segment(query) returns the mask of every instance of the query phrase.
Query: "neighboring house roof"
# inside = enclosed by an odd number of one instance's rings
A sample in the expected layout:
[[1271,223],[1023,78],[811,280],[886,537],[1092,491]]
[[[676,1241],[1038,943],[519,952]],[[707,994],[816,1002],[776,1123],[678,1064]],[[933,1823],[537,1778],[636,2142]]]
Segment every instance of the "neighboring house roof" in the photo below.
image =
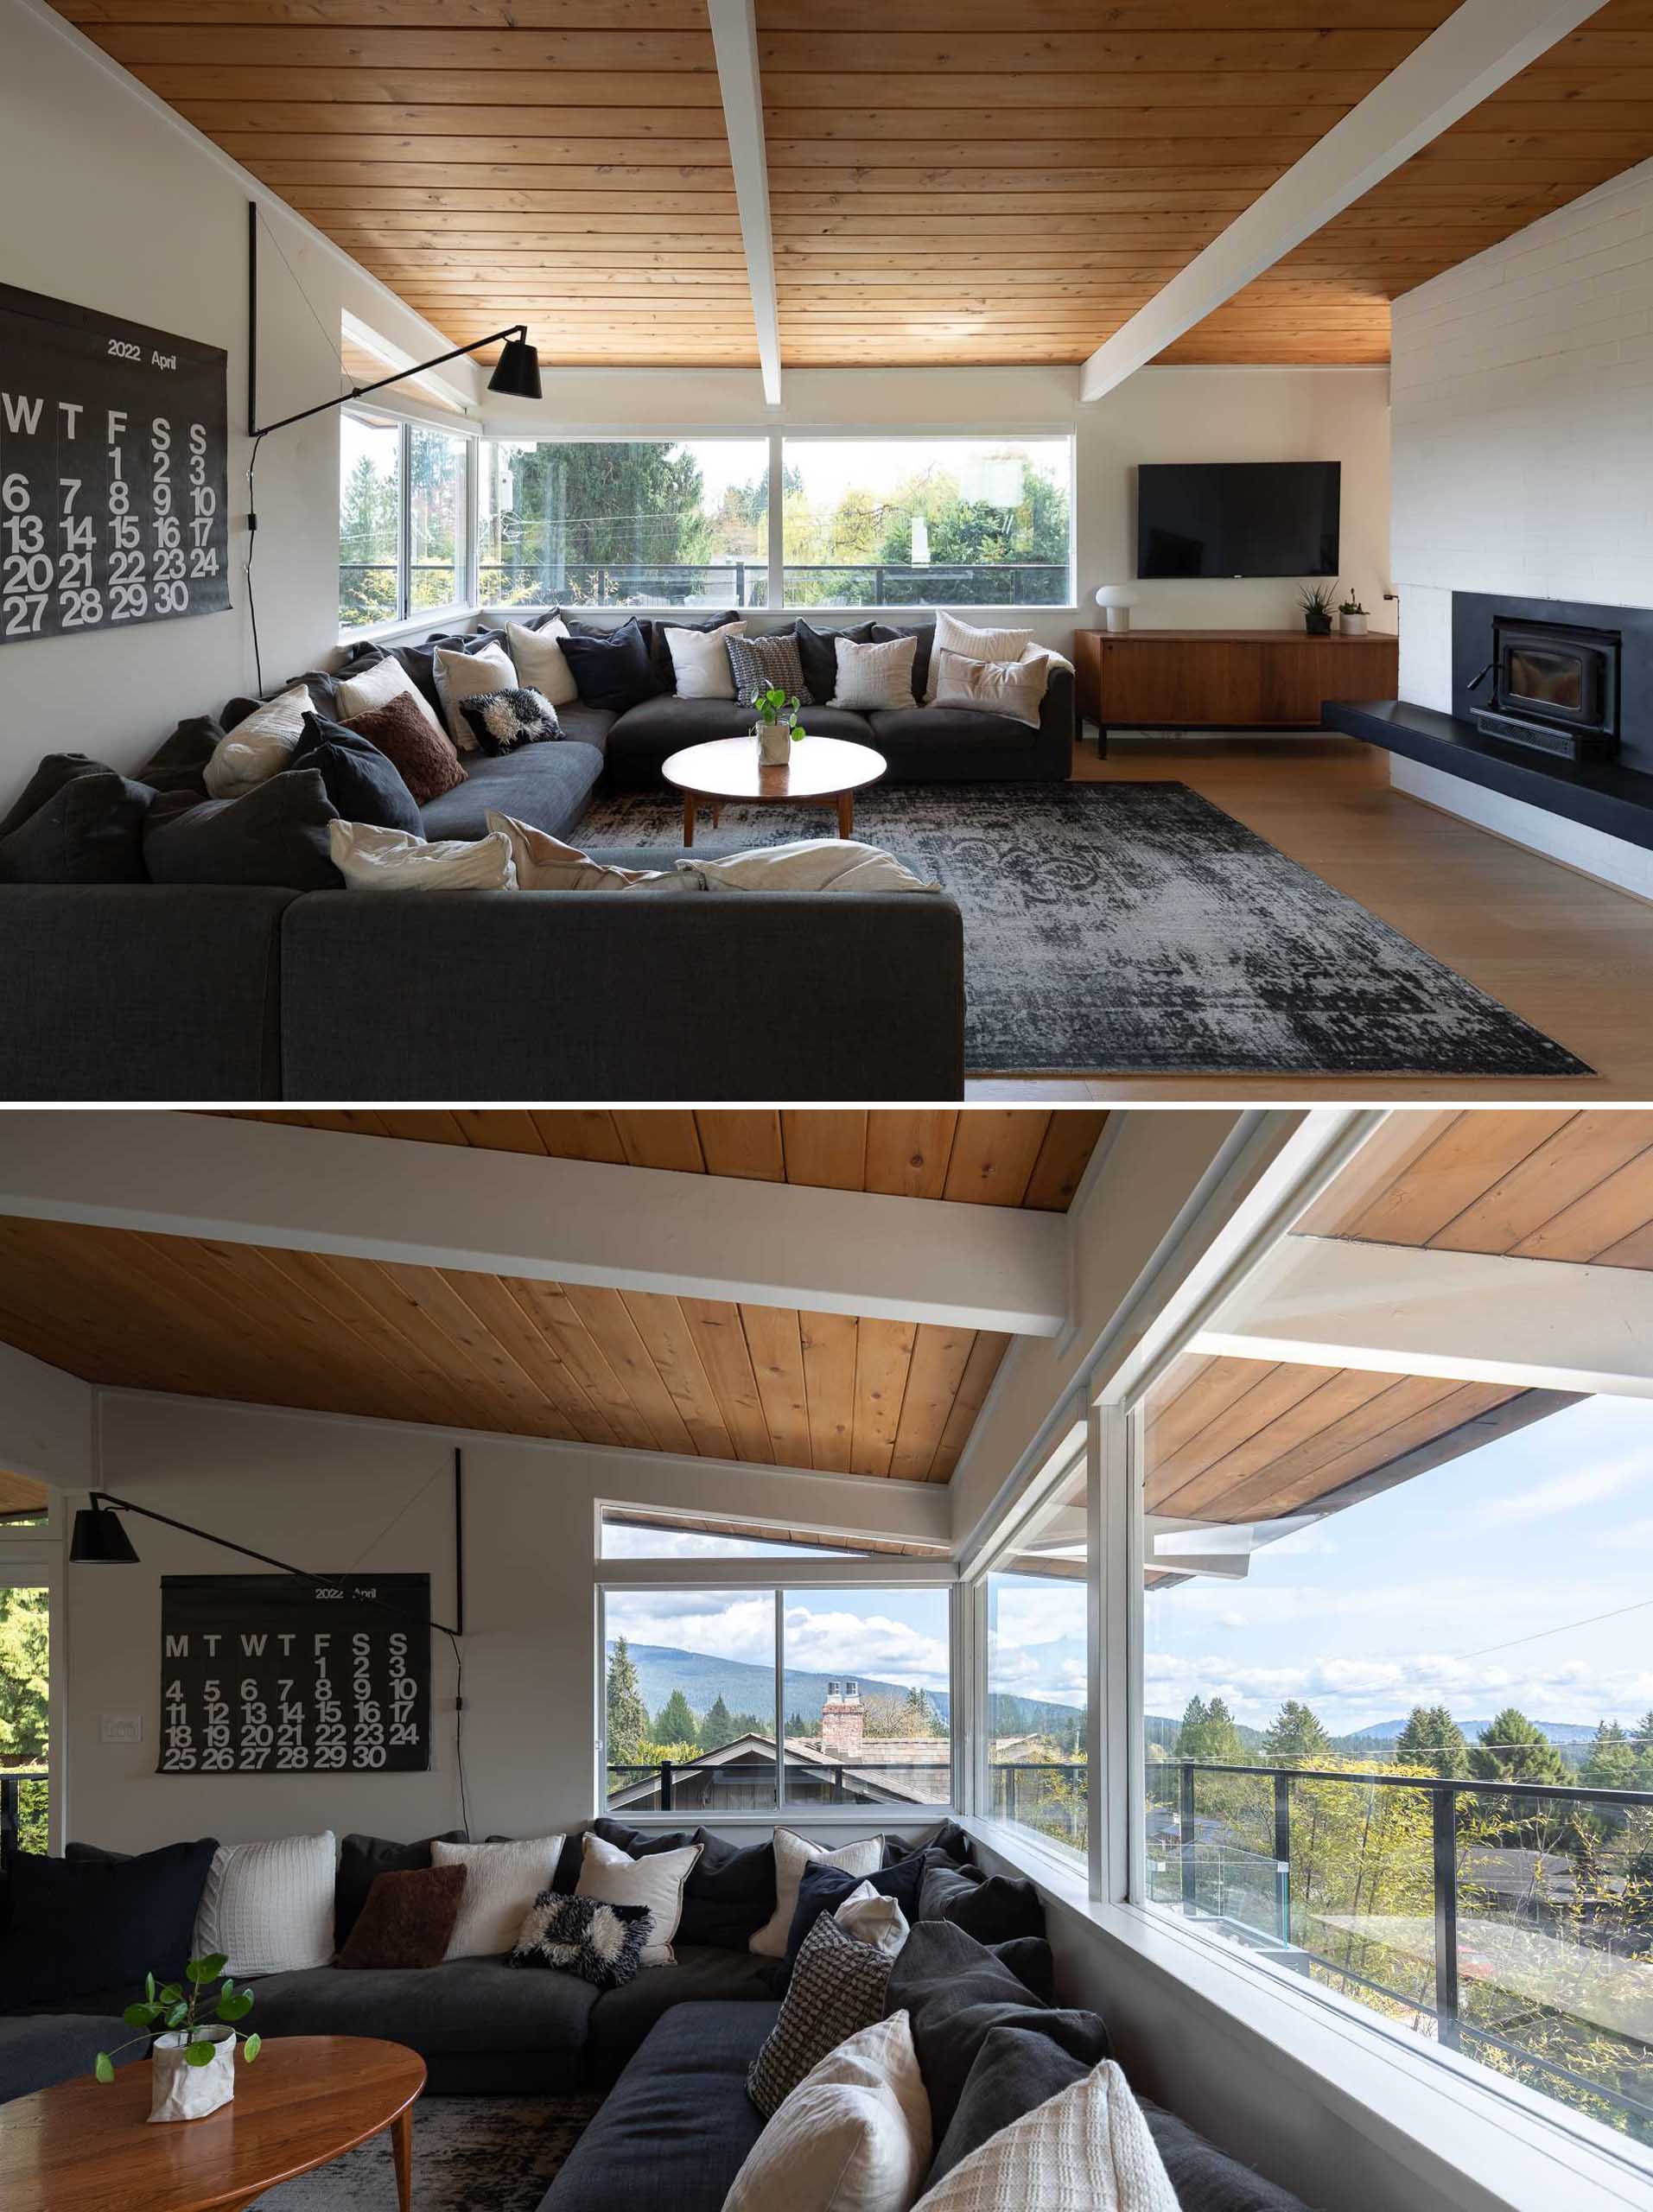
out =
[[[868,1801],[897,1803],[947,1803],[950,1797],[950,1745],[946,1738],[875,1738],[859,1758],[842,1759],[823,1753],[818,1739],[785,1738],[785,1755],[789,1764],[842,1772],[845,1783]],[[757,1756],[760,1763],[772,1763],[776,1751],[773,1738],[750,1732],[711,1751],[673,1765],[674,1778],[725,1766]],[[658,1785],[652,1773],[610,1793],[610,1808],[635,1804],[652,1796]],[[885,1766],[931,1770],[929,1787],[919,1771],[906,1784],[877,1770]]]

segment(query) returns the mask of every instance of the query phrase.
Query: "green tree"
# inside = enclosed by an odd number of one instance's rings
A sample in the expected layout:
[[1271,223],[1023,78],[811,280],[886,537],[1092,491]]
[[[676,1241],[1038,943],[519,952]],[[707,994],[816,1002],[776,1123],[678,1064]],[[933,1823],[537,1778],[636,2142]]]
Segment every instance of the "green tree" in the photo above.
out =
[[1653,1710],[1650,1710],[1643,1717],[1635,1732],[1635,1742],[1637,1752],[1637,1788],[1653,1792]]
[[648,1714],[641,1694],[635,1664],[623,1636],[618,1639],[609,1656],[606,1698],[607,1756],[610,1764],[622,1766],[639,1764],[643,1758],[643,1745],[648,1732]]
[[664,567],[705,563],[713,553],[714,531],[703,510],[703,477],[692,450],[664,442],[522,444],[506,448],[510,486],[502,486],[497,547],[486,549],[485,597],[499,601],[563,598],[595,603],[667,600],[688,594],[654,572]]
[[1284,1766],[1325,1766],[1333,1757],[1330,1737],[1312,1708],[1299,1700],[1287,1700],[1262,1738],[1260,1757],[1264,1764]]
[[1591,1788],[1633,1790],[1637,1787],[1637,1750],[1618,1722],[1600,1722],[1582,1768],[1582,1781]]
[[1541,1784],[1556,1784],[1567,1779],[1564,1762],[1541,1730],[1516,1708],[1506,1707],[1490,1722],[1469,1751],[1470,1771],[1475,1778],[1485,1781],[1510,1781]]
[[1414,1707],[1396,1745],[1395,1758],[1398,1764],[1421,1769],[1445,1777],[1463,1776],[1466,1770],[1466,1741],[1445,1705]]
[[671,1745],[694,1744],[698,1742],[699,1725],[681,1689],[674,1688],[655,1718],[652,1733],[657,1741]]
[[1220,1764],[1243,1764],[1246,1757],[1233,1716],[1221,1696],[1214,1696],[1208,1705],[1197,1697],[1192,1700],[1184,1714],[1177,1739],[1176,1756],[1179,1758]]
[[701,1723],[697,1738],[702,1751],[715,1751],[734,1740],[739,1733],[723,1697],[720,1694]]
[[396,471],[382,469],[369,454],[362,454],[341,487],[340,529],[340,590],[341,628],[349,629],[393,618],[397,611],[397,568],[399,532],[399,494]]

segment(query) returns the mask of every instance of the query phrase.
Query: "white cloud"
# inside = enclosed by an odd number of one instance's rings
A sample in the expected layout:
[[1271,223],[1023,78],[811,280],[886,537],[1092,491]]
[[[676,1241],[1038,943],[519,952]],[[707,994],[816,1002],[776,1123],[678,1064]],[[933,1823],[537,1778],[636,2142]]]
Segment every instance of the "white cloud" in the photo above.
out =
[[1532,1487],[1491,1502],[1487,1510],[1500,1521],[1520,1521],[1562,1514],[1599,1503],[1653,1480],[1653,1452],[1638,1452],[1595,1464],[1583,1465]]
[[841,1611],[817,1611],[802,1604],[787,1606],[785,1654],[788,1665],[804,1671],[856,1673],[932,1688],[946,1688],[949,1677],[949,1652],[946,1635],[930,1635],[900,1620],[877,1615],[865,1617]]

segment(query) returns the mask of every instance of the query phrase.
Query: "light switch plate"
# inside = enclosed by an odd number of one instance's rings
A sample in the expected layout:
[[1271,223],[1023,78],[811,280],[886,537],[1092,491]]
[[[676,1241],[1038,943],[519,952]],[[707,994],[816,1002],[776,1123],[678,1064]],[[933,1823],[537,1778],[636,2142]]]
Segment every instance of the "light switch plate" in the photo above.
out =
[[100,1741],[106,1745],[135,1745],[143,1741],[143,1716],[137,1713],[105,1713],[100,1715]]

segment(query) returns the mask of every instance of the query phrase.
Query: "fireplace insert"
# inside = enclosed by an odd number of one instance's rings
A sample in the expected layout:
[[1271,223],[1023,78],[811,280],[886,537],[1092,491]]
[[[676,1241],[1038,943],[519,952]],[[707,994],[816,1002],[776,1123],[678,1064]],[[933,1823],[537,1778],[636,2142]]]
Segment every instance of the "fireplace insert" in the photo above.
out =
[[1617,632],[1500,616],[1493,622],[1493,658],[1470,688],[1472,692],[1491,678],[1493,685],[1488,704],[1474,711],[1475,724],[1485,734],[1579,762],[1612,760],[1618,749],[1620,635]]

